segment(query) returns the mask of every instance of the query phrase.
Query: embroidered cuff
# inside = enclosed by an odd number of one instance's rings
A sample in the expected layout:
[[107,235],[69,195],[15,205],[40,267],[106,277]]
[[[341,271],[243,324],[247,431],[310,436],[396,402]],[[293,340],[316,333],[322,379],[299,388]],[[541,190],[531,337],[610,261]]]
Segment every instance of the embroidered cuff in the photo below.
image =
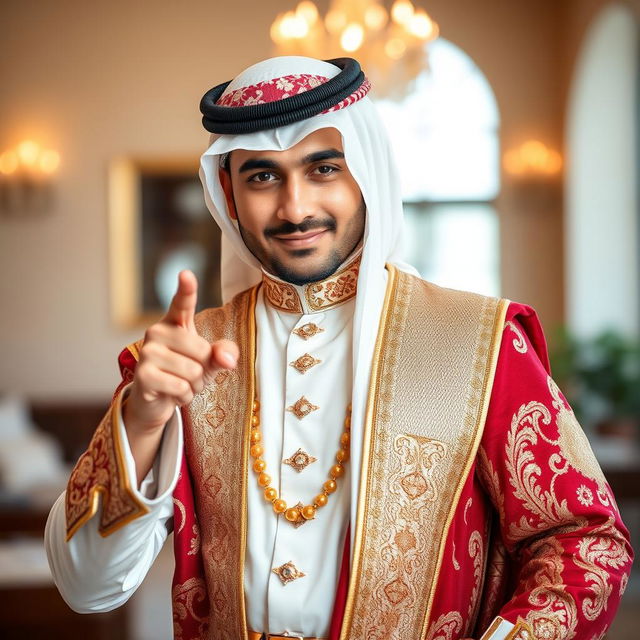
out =
[[531,629],[527,623],[519,619],[515,625],[498,615],[479,640],[535,640]]
[[148,512],[149,508],[139,499],[139,493],[132,488],[123,453],[123,445],[118,427],[118,418],[121,408],[122,392],[116,396],[107,413],[96,430],[87,450],[80,458],[73,470],[67,486],[65,501],[67,533],[67,540],[98,511],[99,497],[102,496],[102,506],[98,531],[104,538],[132,520]]

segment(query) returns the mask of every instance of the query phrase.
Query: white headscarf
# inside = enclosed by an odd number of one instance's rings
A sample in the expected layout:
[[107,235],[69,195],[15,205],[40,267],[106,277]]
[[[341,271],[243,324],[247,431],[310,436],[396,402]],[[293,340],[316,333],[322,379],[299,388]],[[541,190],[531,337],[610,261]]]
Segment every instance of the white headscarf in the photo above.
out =
[[[221,274],[223,302],[261,280],[260,264],[245,246],[235,221],[230,218],[218,174],[221,156],[235,149],[281,151],[292,147],[312,132],[322,128],[333,127],[341,133],[346,164],[361,190],[366,206],[366,222],[353,325],[353,377],[351,445],[352,483],[351,522],[355,523],[359,481],[364,419],[372,359],[386,287],[385,263],[391,263],[408,272],[417,273],[413,267],[402,262],[401,255],[403,217],[399,178],[385,130],[370,99],[366,96],[348,107],[320,115],[283,127],[250,134],[224,135],[212,134],[209,147],[202,156],[200,174],[207,206],[223,233]],[[323,61],[304,57],[277,57],[253,65],[236,77],[225,90],[223,96],[235,90],[292,74],[310,74],[332,78],[340,72],[339,67]]]

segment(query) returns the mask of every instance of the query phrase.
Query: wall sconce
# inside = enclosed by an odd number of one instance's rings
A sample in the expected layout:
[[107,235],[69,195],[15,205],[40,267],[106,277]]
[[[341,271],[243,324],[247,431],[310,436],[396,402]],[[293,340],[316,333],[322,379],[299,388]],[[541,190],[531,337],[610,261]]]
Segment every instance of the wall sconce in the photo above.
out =
[[52,176],[58,168],[60,163],[60,155],[56,150],[44,149],[34,141],[27,140],[18,144],[15,148],[4,151],[0,156],[0,212],[7,214],[41,213],[50,209],[52,202]]
[[544,180],[558,175],[562,172],[563,161],[560,153],[548,147],[542,142],[535,140],[530,140],[525,142],[517,148],[508,151],[504,154],[503,165],[506,172],[512,176],[523,179]]
[[562,199],[562,181],[563,159],[560,153],[537,140],[528,140],[516,148],[506,151],[503,157],[503,168],[511,179],[512,186],[521,208],[538,212],[545,211],[557,211]]

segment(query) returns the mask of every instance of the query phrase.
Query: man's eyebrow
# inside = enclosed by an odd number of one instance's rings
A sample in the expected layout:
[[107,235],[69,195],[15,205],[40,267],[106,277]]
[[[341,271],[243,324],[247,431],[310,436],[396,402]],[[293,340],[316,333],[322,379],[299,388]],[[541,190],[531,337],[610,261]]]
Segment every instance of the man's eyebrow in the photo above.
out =
[[302,159],[302,164],[310,164],[316,162],[333,159],[344,159],[344,153],[334,148],[322,150],[309,154]]
[[273,160],[258,158],[250,158],[241,165],[239,169],[239,173],[241,173],[252,170],[257,169],[278,169],[280,165]]
[[[333,159],[344,159],[344,153],[334,148],[330,148],[311,153],[303,157],[300,163],[302,165],[311,164],[317,162]],[[275,170],[281,167],[276,161],[266,158],[249,158],[239,167],[239,173],[241,173],[257,169],[266,169]]]

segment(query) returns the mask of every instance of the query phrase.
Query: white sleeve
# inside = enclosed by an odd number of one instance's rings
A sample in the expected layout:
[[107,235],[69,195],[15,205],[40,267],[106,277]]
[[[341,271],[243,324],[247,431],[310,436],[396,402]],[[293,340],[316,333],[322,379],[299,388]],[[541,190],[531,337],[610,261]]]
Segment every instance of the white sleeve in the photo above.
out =
[[45,530],[45,543],[50,567],[56,584],[63,598],[72,609],[80,613],[104,612],[114,609],[125,603],[141,583],[154,561],[173,526],[173,505],[172,494],[178,477],[183,448],[181,415],[178,409],[166,426],[160,450],[153,467],[138,490],[136,486],[135,462],[132,456],[121,415],[118,413],[118,424],[126,462],[126,470],[137,498],[149,508],[149,512],[127,524],[107,537],[102,537],[98,531],[99,514],[95,515],[76,532],[70,540],[66,542],[65,492],[60,496],[50,511]]

